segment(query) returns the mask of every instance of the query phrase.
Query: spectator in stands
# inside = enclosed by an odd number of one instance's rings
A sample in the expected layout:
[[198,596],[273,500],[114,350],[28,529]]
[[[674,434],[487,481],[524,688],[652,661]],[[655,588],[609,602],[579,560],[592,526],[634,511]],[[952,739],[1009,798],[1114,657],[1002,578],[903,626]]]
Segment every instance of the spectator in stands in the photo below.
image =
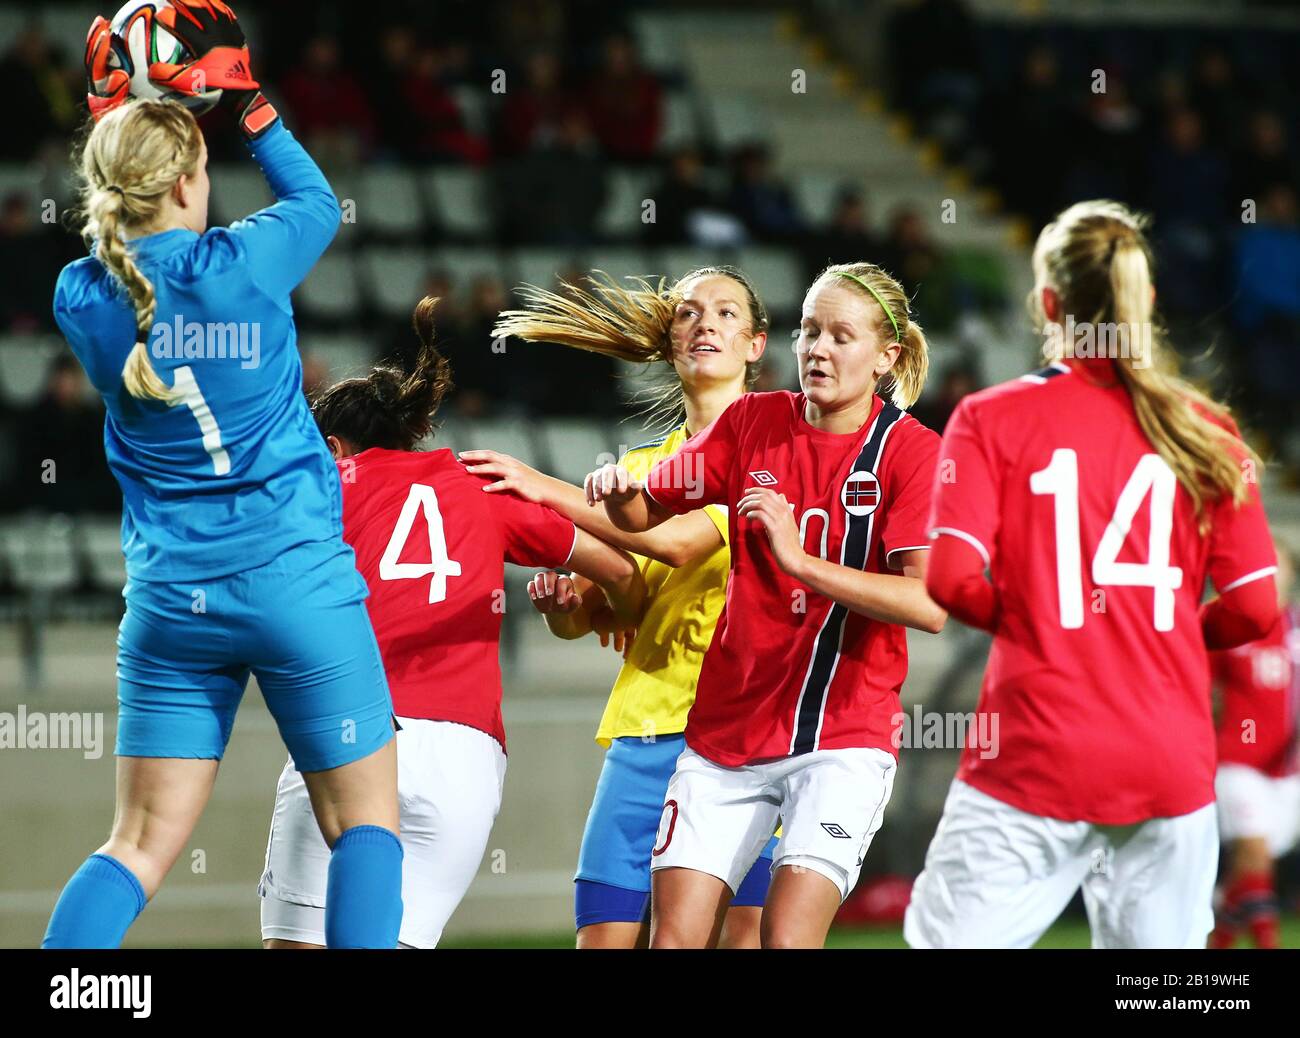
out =
[[836,194],[827,226],[810,232],[805,248],[810,283],[827,265],[869,259],[875,262],[881,251],[881,241],[869,226],[866,200],[860,188],[852,184],[844,184]]
[[59,353],[51,363],[40,398],[21,419],[22,430],[18,480],[20,494],[27,508],[52,513],[112,512],[120,508],[120,490],[109,472],[101,446],[105,412],[88,391],[88,383],[80,363],[69,353]]
[[1052,164],[1026,161],[1026,147],[1032,145],[1033,153],[1041,155],[1061,154],[1066,148],[1070,119],[1068,98],[1060,83],[1059,64],[1055,50],[1043,43],[1028,50],[1016,79],[1006,90],[990,94],[982,122],[987,138],[994,146],[989,163],[994,179],[1009,204],[1027,216],[1034,227],[1043,226],[1061,207],[1061,177]]
[[641,66],[633,41],[627,34],[615,33],[605,38],[600,68],[587,84],[585,92],[591,124],[605,154],[613,160],[623,162],[644,162],[653,158],[658,145],[662,124],[662,89],[657,78]]
[[417,50],[402,80],[400,95],[412,140],[412,155],[418,160],[449,160],[479,164],[486,162],[490,152],[485,140],[468,129],[456,95],[441,81],[447,54],[433,46],[424,46]]
[[1249,106],[1245,91],[1238,84],[1235,67],[1226,52],[1219,45],[1211,44],[1204,47],[1195,60],[1189,92],[1191,104],[1202,116],[1205,126],[1205,134],[1212,147],[1226,149],[1235,141],[1240,125],[1242,111]]
[[15,332],[28,332],[55,328],[49,303],[53,285],[63,265],[75,257],[76,242],[53,224],[43,224],[38,219],[38,200],[16,190],[0,200],[0,329]]
[[[1289,184],[1276,184],[1261,195],[1258,224],[1245,226],[1240,233],[1234,260],[1234,295],[1233,318],[1241,340],[1248,386],[1262,426],[1281,449],[1287,429],[1295,427],[1296,386],[1300,385],[1300,229],[1297,225],[1297,194]],[[1300,464],[1300,455],[1286,459],[1293,465]]]
[[[1218,153],[1206,147],[1200,115],[1188,108],[1180,108],[1167,114],[1164,138],[1153,150],[1146,178],[1147,205],[1155,217],[1153,243],[1161,270],[1161,309],[1171,322],[1181,322],[1200,314],[1223,298],[1222,246],[1220,233],[1228,184],[1227,169]],[[1177,336],[1178,340],[1188,342],[1188,336]]]
[[942,259],[941,251],[931,236],[919,211],[915,207],[903,205],[896,208],[892,213],[887,236],[881,247],[880,264],[911,291],[915,292],[938,272]]
[[649,194],[655,205],[653,222],[645,224],[645,238],[648,243],[659,245],[683,244],[691,240],[690,229],[693,214],[721,211],[721,204],[715,193],[705,182],[703,165],[698,151],[690,147],[682,147],[671,156],[665,178]]
[[0,94],[5,100],[6,132],[0,135],[0,160],[25,161],[36,157],[48,147],[65,152],[66,135],[72,131],[80,117],[79,102],[84,89],[80,69],[71,68],[62,51],[50,45],[39,25],[30,24],[18,34],[10,50],[0,62]]
[[957,405],[966,395],[984,388],[977,361],[969,358],[962,358],[945,367],[938,382],[911,410],[914,417],[924,425],[941,434]]
[[384,28],[379,37],[377,58],[373,72],[368,78],[368,92],[376,114],[376,123],[381,151],[393,153],[403,160],[411,161],[418,157],[418,147],[412,114],[406,103],[404,85],[415,61],[419,38],[410,24],[395,23]]
[[771,152],[765,144],[751,143],[737,150],[733,163],[733,176],[727,206],[742,222],[754,238],[760,241],[786,243],[793,242],[803,234],[806,225],[789,186],[776,175],[772,167]]
[[556,140],[494,167],[499,234],[505,241],[560,245],[582,245],[595,241],[597,221],[607,195],[607,165],[601,158],[584,111],[574,107],[561,119]]
[[355,162],[367,154],[375,138],[375,119],[370,105],[356,78],[342,66],[339,43],[333,36],[322,33],[307,40],[300,62],[283,77],[280,92],[293,114],[295,127],[309,149],[324,165],[334,162]]
[[1265,190],[1275,184],[1287,183],[1300,188],[1300,162],[1293,142],[1288,139],[1285,125],[1275,110],[1261,109],[1250,114],[1244,144],[1233,158],[1233,179],[1229,202],[1229,217],[1234,220],[1240,220],[1242,202],[1247,199],[1258,200]]
[[[1131,201],[1141,197],[1139,188],[1142,172],[1142,160],[1146,143],[1142,131],[1144,115],[1132,99],[1127,84],[1116,69],[1102,69],[1105,73],[1104,90],[1092,92],[1090,84],[1079,122],[1069,128],[1069,172],[1066,177],[1064,198],[1110,198]],[[1034,154],[1043,154],[1035,141]]]
[[501,109],[497,129],[497,150],[499,154],[514,155],[553,144],[565,119],[579,102],[564,85],[561,65],[557,56],[550,51],[537,51],[529,56],[523,70],[522,83],[514,84],[507,90]]

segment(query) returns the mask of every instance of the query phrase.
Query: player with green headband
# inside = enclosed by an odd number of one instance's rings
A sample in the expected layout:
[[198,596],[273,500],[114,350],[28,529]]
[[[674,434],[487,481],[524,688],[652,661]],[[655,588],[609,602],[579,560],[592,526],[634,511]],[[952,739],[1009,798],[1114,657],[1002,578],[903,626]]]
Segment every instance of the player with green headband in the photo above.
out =
[[829,266],[805,293],[796,348],[802,392],[746,393],[639,482],[622,466],[608,465],[586,478],[588,500],[603,502],[612,524],[628,533],[652,529],[681,513],[711,505],[727,508],[732,554],[726,601],[701,669],[680,755],[667,792],[652,858],[651,947],[706,947],[721,927],[727,905],[780,819],[784,830],[773,855],[773,877],[760,926],[764,947],[820,947],[843,899],[853,889],[890,795],[896,769],[899,692],[907,672],[906,627],[937,633],[947,616],[926,594],[927,523],[940,439],[905,412],[920,394],[928,367],[928,348],[900,283],[874,264]]

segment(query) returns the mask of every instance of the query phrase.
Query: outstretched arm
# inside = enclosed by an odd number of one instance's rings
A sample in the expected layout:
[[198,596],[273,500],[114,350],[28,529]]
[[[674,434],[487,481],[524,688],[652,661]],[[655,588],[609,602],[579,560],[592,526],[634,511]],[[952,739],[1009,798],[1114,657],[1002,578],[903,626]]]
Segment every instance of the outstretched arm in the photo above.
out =
[[601,506],[589,503],[584,489],[536,470],[512,457],[492,450],[462,451],[458,456],[472,474],[494,477],[495,481],[482,487],[488,493],[511,492],[521,497],[547,506],[566,516],[587,532],[609,544],[675,567],[679,567],[718,548],[724,541],[718,527],[702,509],[679,516],[675,515],[642,533],[629,533],[615,526]]

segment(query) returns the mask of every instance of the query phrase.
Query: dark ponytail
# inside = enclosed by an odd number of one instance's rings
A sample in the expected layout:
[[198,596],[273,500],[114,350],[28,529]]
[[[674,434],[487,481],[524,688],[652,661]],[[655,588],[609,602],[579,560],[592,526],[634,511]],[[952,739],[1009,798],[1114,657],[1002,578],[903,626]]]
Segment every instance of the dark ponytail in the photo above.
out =
[[312,411],[323,437],[336,436],[349,442],[357,452],[374,447],[396,450],[411,450],[432,431],[434,416],[444,396],[452,387],[450,364],[435,347],[433,315],[438,299],[426,296],[414,308],[412,324],[421,345],[413,371],[408,374],[393,366],[377,365],[364,377],[343,380],[319,392],[312,400]]

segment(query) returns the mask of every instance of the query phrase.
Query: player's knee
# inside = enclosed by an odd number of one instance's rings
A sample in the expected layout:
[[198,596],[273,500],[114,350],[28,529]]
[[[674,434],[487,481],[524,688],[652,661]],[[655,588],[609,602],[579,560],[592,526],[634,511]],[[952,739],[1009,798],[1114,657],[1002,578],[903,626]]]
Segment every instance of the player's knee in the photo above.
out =
[[175,858],[174,854],[163,852],[157,848],[143,847],[136,843],[115,835],[95,852],[111,857],[131,872],[139,883],[147,899],[151,899],[160,887]]

